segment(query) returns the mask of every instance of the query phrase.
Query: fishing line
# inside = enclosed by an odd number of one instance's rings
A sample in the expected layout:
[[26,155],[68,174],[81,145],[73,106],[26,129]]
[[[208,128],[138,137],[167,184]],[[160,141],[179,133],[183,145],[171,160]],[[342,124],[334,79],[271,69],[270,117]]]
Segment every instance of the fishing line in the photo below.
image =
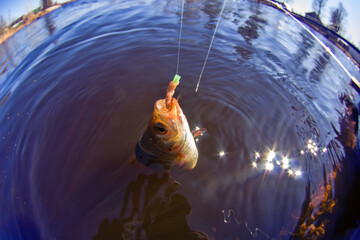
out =
[[220,20],[223,13],[226,2],[226,0],[224,0],[223,4],[218,20],[212,37],[208,50],[203,66],[199,77],[195,91],[196,93],[198,90],[199,86],[204,69],[208,59],[209,55],[213,42],[215,36]]
[[181,37],[182,33],[183,19],[184,6],[185,0],[183,0],[182,3],[181,19],[180,20],[180,30],[179,37],[178,50],[177,63],[176,74],[178,74],[179,69],[180,53]]
[[344,71],[355,84],[360,88],[360,82],[353,76],[349,73],[349,72],[338,59],[334,54],[329,47],[324,44],[319,38],[306,27],[295,17],[287,10],[282,7],[281,5],[276,2],[273,2],[277,7],[281,9],[288,15],[292,18],[302,27],[322,46],[325,50],[327,52],[331,55]]

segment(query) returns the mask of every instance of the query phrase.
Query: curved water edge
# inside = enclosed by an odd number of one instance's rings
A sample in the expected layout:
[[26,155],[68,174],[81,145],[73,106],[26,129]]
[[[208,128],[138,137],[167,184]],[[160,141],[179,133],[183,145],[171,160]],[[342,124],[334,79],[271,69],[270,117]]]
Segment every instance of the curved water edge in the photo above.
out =
[[[249,1],[227,2],[198,93],[193,93],[217,19],[222,1],[186,1],[179,70],[182,80],[176,91],[180,96],[179,102],[193,130],[197,126],[208,128],[208,132],[198,140],[199,161],[192,173],[173,169],[170,174],[156,173],[133,160],[136,142],[146,127],[155,101],[164,97],[167,84],[173,77],[176,67],[181,1],[77,1],[56,10],[21,30],[0,47],[0,115],[1,189],[1,219],[0,236],[6,239],[24,239],[28,237],[48,239],[88,239],[96,236],[100,239],[108,234],[124,234],[128,237],[145,236],[150,239],[178,232],[180,237],[227,239],[244,238],[267,239],[271,238],[282,239],[316,236],[320,238],[343,236],[351,223],[345,224],[344,217],[356,219],[358,215],[343,207],[352,205],[350,200],[357,197],[352,188],[358,186],[356,154],[351,135],[353,118],[345,114],[349,107],[343,99],[347,94],[356,105],[359,98],[348,85],[350,80],[338,65],[311,36],[285,14],[272,8]],[[359,69],[339,50],[319,35],[353,76],[360,78]],[[178,223],[174,230],[164,223],[164,219]],[[226,153],[221,158],[218,154],[221,150]]]

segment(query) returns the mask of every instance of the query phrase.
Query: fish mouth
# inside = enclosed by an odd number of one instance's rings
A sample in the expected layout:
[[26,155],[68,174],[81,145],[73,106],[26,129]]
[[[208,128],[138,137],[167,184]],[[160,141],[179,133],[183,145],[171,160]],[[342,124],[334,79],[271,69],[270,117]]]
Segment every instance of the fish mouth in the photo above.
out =
[[139,140],[136,146],[135,153],[137,161],[146,166],[157,170],[162,170],[169,171],[171,166],[175,163],[172,161],[165,159],[160,156],[153,154],[149,152],[141,146],[140,140]]
[[182,110],[179,105],[178,101],[174,98],[172,98],[171,101],[169,108],[166,108],[166,104],[165,99],[161,99],[155,102],[154,111],[155,115],[160,115],[168,117],[172,119],[173,119],[177,118],[182,124],[182,120],[180,116],[182,112]]

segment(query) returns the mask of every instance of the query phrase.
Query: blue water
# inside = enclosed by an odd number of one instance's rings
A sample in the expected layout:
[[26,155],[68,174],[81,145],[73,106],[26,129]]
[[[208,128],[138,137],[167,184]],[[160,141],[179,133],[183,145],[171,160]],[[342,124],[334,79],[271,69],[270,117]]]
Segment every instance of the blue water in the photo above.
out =
[[[350,79],[338,64],[309,33],[283,12],[251,1],[227,1],[198,92],[194,92],[222,4],[221,0],[185,1],[179,72],[182,77],[176,95],[192,129],[199,125],[209,131],[198,140],[199,160],[194,170],[187,172],[173,168],[170,173],[155,172],[133,160],[136,143],[146,127],[156,100],[164,98],[167,85],[175,73],[182,1],[120,1],[94,1],[78,0],[56,10],[21,30],[0,46],[0,157],[0,239],[109,239],[110,235],[122,239],[191,239],[275,239],[308,238],[341,239],[359,236],[356,223],[360,212],[356,206],[358,179],[358,149],[348,145],[346,108],[341,96],[349,96],[356,106],[360,98],[349,85]],[[359,70],[348,57],[325,38],[315,33],[333,52],[352,75],[360,79]],[[284,157],[290,160],[286,167]],[[271,150],[275,157],[268,157]]]

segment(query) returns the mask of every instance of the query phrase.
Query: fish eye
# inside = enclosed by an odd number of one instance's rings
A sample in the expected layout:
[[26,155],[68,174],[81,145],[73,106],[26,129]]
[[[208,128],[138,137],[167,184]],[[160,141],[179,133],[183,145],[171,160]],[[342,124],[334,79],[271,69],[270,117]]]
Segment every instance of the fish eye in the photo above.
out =
[[167,131],[167,127],[162,123],[156,123],[154,127],[156,132],[160,134],[165,134]]

